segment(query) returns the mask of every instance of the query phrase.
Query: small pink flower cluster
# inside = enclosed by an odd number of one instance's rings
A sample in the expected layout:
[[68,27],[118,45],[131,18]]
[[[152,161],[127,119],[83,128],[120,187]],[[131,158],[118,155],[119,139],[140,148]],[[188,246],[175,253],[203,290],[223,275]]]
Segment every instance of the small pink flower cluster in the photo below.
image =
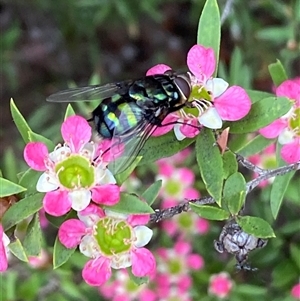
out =
[[[194,45],[189,51],[187,57],[187,65],[191,73],[189,74],[192,84],[192,92],[189,100],[194,108],[188,110],[182,109],[178,112],[168,115],[163,122],[163,124],[171,124],[166,126],[157,128],[154,135],[162,135],[174,128],[174,134],[178,140],[182,140],[187,137],[192,138],[199,134],[199,129],[203,126],[213,129],[221,129],[223,121],[235,121],[241,119],[249,113],[251,106],[251,101],[244,89],[238,86],[233,86],[228,88],[229,84],[220,78],[211,78],[216,68],[216,61],[213,49],[205,47],[201,45]],[[147,75],[162,74],[172,68],[163,64],[159,64],[148,70]]]
[[281,157],[288,163],[294,163],[300,161],[300,78],[296,78],[294,79],[286,80],[277,87],[275,92],[278,97],[288,97],[293,104],[293,106],[288,113],[273,122],[269,125],[263,128],[259,131],[261,135],[265,137],[270,139],[278,137],[278,142],[282,145],[281,152]]

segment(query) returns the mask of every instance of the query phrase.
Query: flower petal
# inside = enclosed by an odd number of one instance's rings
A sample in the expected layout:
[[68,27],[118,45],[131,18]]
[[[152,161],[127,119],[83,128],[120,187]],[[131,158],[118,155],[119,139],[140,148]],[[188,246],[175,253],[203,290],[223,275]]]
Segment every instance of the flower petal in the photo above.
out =
[[147,71],[146,76],[149,76],[159,74],[164,74],[166,71],[171,70],[171,67],[168,66],[164,64],[158,64],[151,68]]
[[276,95],[279,96],[287,97],[291,99],[296,101],[296,105],[300,106],[300,85],[297,81],[293,80],[287,80],[283,82],[276,88]]
[[92,226],[103,217],[105,216],[103,209],[96,205],[92,203],[90,203],[85,209],[77,213],[79,219],[88,227],[94,227]]
[[92,134],[92,130],[90,126],[87,121],[83,118],[79,116],[74,115],[67,118],[63,123],[61,127],[61,133],[64,140],[68,145],[71,149],[74,152],[78,153],[81,148],[90,140]]
[[114,184],[109,184],[105,185],[98,185],[91,189],[92,193],[92,199],[95,203],[110,206],[114,205],[119,201],[120,197],[120,187]]
[[187,64],[189,68],[190,71],[200,80],[206,81],[213,73],[215,69],[216,64],[214,52],[212,48],[206,48],[201,45],[194,45],[189,51],[187,55]]
[[294,138],[294,134],[295,135],[293,131],[288,128],[286,128],[279,134],[278,138],[278,142],[282,145],[288,144],[292,142],[293,142]]
[[218,97],[224,93],[227,89],[229,85],[226,81],[221,78],[215,78],[208,80],[205,85],[205,88],[209,91],[211,91],[214,97],[214,98]]
[[180,131],[185,137],[189,138],[193,138],[199,134],[200,130],[200,126],[199,126],[197,118],[193,118],[192,120],[188,120],[187,122],[180,125]]
[[104,257],[99,257],[99,258],[88,261],[85,265],[82,272],[82,276],[86,283],[92,286],[99,286],[103,284],[111,277],[111,273],[110,260]]
[[71,192],[68,193],[69,198],[71,201],[72,205],[72,209],[73,209],[76,211],[80,211],[85,209],[89,204],[91,200],[91,193],[89,190],[85,189],[78,189],[80,190],[75,190]]
[[67,248],[73,248],[79,245],[81,241],[81,237],[85,234],[85,230],[86,230],[84,223],[82,221],[75,219],[70,219],[62,223],[62,224],[59,229],[58,234],[59,239],[62,244]]
[[52,174],[45,172],[39,177],[39,179],[36,186],[36,190],[40,192],[49,192],[55,190],[59,187],[58,183],[56,179]]
[[2,225],[0,223],[0,272],[3,272],[7,270],[8,266],[8,262],[7,257],[8,249],[7,247],[10,241],[6,234],[4,233]]
[[214,104],[222,120],[233,121],[239,120],[248,114],[251,108],[251,101],[249,97],[244,89],[238,86],[232,86],[225,91],[220,97],[214,99]]
[[164,120],[163,119],[162,126],[157,126],[153,133],[152,132],[152,136],[156,137],[159,136],[163,135],[167,133],[172,130],[173,127],[176,126],[176,121],[179,120],[177,114],[169,114],[169,116],[168,114]]
[[90,234],[88,234],[83,237],[82,238],[79,247],[80,252],[87,257],[96,258],[99,256],[99,246],[97,242],[94,237]]
[[39,171],[44,171],[46,170],[45,161],[47,159],[48,155],[48,150],[45,144],[41,142],[30,142],[25,146],[24,153],[24,158],[27,164],[33,169]]
[[287,122],[284,120],[282,119],[278,119],[276,120],[267,126],[260,129],[259,132],[260,134],[266,138],[271,139],[279,136],[280,134],[284,129],[287,125]]
[[148,244],[151,239],[153,235],[153,231],[149,228],[145,226],[141,225],[142,226],[138,226],[134,227],[134,231],[136,236],[136,240],[134,243],[135,247],[139,248],[144,246]]
[[62,147],[57,147],[54,151],[49,154],[50,159],[55,163],[60,162],[68,158],[71,153],[71,151],[69,147],[65,146],[60,146]]
[[150,219],[150,215],[148,214],[134,214],[136,215],[131,215],[127,218],[127,222],[132,226],[144,225],[148,223]]
[[215,107],[210,107],[198,118],[199,122],[204,126],[211,129],[218,129],[222,127],[222,120],[219,115]]
[[60,216],[66,214],[71,208],[71,201],[68,196],[68,192],[66,191],[56,190],[58,191],[47,192],[44,197],[43,201],[43,205],[46,212],[51,215],[56,216]]
[[286,144],[282,147],[281,152],[281,156],[287,163],[291,164],[300,161],[300,138],[296,138],[292,143]]
[[154,274],[156,269],[156,264],[155,259],[153,255],[148,249],[144,248],[139,248],[131,252],[132,269],[132,273],[136,276],[139,277],[150,276]]

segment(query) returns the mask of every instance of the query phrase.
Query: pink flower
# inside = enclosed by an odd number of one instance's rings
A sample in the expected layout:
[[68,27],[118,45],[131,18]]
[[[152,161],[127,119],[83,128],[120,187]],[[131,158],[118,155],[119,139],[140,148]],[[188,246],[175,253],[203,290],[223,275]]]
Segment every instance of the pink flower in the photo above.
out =
[[[193,109],[182,109],[177,113],[169,114],[165,119],[163,124],[177,121],[174,127],[174,132],[178,140],[182,140],[186,137],[195,137],[199,132],[199,127],[204,126],[213,129],[218,129],[222,127],[222,120],[233,121],[239,120],[247,115],[251,107],[251,102],[245,90],[238,86],[233,86],[228,88],[228,83],[220,78],[212,78],[216,65],[214,53],[212,48],[206,48],[200,45],[194,45],[189,51],[187,57],[187,64],[192,74],[189,74],[192,86],[192,90],[188,102],[192,103]],[[147,75],[161,74],[171,69],[169,66],[161,64],[155,66],[148,70]],[[160,135],[171,129],[170,128],[160,127],[155,132],[156,135]]]
[[49,261],[49,255],[43,248],[38,256],[32,256],[28,257],[29,262],[28,263],[31,267],[35,269],[44,268],[48,265]]
[[265,137],[270,139],[278,137],[278,142],[282,145],[281,152],[281,157],[288,163],[294,163],[300,160],[300,82],[299,78],[295,78],[297,79],[286,80],[276,88],[276,95],[279,96],[288,97],[293,104],[293,106],[288,113],[273,122],[259,131],[261,135]]
[[36,187],[37,191],[46,193],[43,200],[44,210],[49,214],[56,216],[60,216],[69,212],[71,208],[77,211],[85,209],[89,205],[91,198],[95,203],[107,205],[115,205],[119,200],[119,196],[120,188],[115,184],[116,182],[112,174],[107,168],[107,162],[104,162],[101,156],[96,153],[100,151],[90,140],[92,133],[91,128],[86,120],[79,116],[71,116],[64,121],[61,128],[62,136],[65,142],[64,146],[58,145],[53,152],[49,153],[45,144],[41,142],[31,142],[27,144],[24,150],[24,157],[26,162],[32,169],[43,172],[38,181]]
[[293,297],[296,299],[300,300],[300,283],[299,283],[295,285],[294,285],[291,291],[292,298]]
[[93,259],[88,261],[83,269],[82,274],[83,278],[89,285],[96,286],[102,285],[110,278],[112,273],[111,268],[118,269],[126,268],[131,266],[133,275],[138,277],[153,276],[156,269],[156,265],[155,260],[151,252],[144,247],[150,240],[152,236],[152,230],[143,225],[149,221],[149,215],[126,215],[105,210],[105,211],[95,205],[90,204],[86,209],[78,213],[79,220],[75,219],[70,219],[64,222],[61,226],[58,233],[59,239],[64,246],[68,248],[72,248],[79,245],[80,252]]
[[7,235],[4,233],[2,225],[0,223],[0,272],[3,272],[7,270],[8,266],[8,259],[7,259],[9,251],[8,244],[9,246],[10,241]]
[[224,272],[221,273],[212,275],[210,278],[209,287],[208,292],[209,290],[209,294],[214,295],[220,298],[223,298],[228,297],[233,285],[233,283],[228,274]]

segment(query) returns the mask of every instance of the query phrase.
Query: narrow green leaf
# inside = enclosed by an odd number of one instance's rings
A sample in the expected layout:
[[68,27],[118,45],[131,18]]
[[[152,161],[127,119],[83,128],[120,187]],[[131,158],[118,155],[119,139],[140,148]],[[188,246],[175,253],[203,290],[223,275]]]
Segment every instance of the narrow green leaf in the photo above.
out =
[[131,267],[126,269],[128,270],[127,271],[130,278],[134,283],[135,285],[139,286],[141,285],[149,282],[149,277],[137,277],[133,275]]
[[267,147],[275,142],[275,139],[268,139],[260,135],[257,135],[256,137],[251,140],[241,148],[238,150],[237,151],[240,155],[244,157],[248,157],[250,156],[258,153],[265,149]]
[[177,153],[182,150],[196,140],[194,139],[185,139],[182,141],[178,141],[172,131],[162,136],[156,137],[152,137],[148,139],[139,154],[142,158],[139,165],[151,163],[157,160],[162,158],[171,156]]
[[291,244],[290,247],[290,251],[291,257],[297,266],[300,271],[300,247],[295,244]]
[[266,221],[262,219],[257,217],[247,216],[240,216],[236,218],[236,220],[240,227],[247,233],[259,238],[269,238],[276,237],[270,225]]
[[220,208],[208,205],[197,205],[193,203],[190,203],[191,210],[198,214],[201,217],[211,220],[226,220],[230,217],[230,213]]
[[121,192],[121,195],[120,200],[116,205],[112,206],[104,206],[108,209],[119,213],[130,214],[149,214],[154,213],[154,210],[145,202],[140,199],[137,195]]
[[19,239],[17,238],[12,242],[8,245],[8,246],[12,254],[18,258],[20,260],[26,262],[28,262],[28,258],[27,257],[24,249]]
[[70,105],[72,104],[68,104],[66,110],[64,118],[65,121],[67,118],[76,114],[72,106]]
[[266,92],[254,90],[248,89],[246,89],[246,91],[251,100],[252,104],[253,104],[263,99],[271,97],[274,97],[274,94],[273,94]]
[[28,136],[28,132],[31,132],[31,130],[25,119],[20,112],[16,106],[12,98],[10,101],[10,108],[13,119],[16,125],[18,130],[22,137],[25,143],[27,143],[30,141]]
[[224,179],[226,179],[232,174],[238,171],[238,164],[236,160],[236,156],[230,151],[226,151],[223,155],[222,157],[223,161],[223,167]]
[[214,77],[216,75],[218,67],[219,55],[221,28],[220,16],[218,4],[216,0],[207,0],[202,11],[199,21],[198,28],[197,39],[197,43],[204,46],[213,48],[215,54],[216,62],[216,68],[214,73]]
[[145,190],[141,196],[147,203],[150,207],[151,206],[157,197],[161,188],[162,184],[162,180],[158,180],[155,182]]
[[272,80],[275,86],[277,87],[284,81],[288,79],[286,72],[280,60],[279,61],[277,58],[276,63],[273,63],[268,66],[269,71],[272,78]]
[[230,127],[230,133],[234,133],[238,134],[243,133],[250,133],[268,125],[275,120],[282,116],[288,112],[292,105],[288,99],[284,97],[269,97],[271,98],[266,98],[259,101],[252,105],[251,110],[247,116],[242,119],[238,121],[232,122],[226,122],[225,127]]
[[54,244],[53,257],[53,269],[56,269],[61,266],[66,262],[67,262],[74,252],[75,252],[76,248],[69,249],[62,245],[59,240],[57,236]]
[[228,209],[232,215],[234,215],[238,214],[243,205],[245,201],[246,193],[246,183],[245,179],[241,173],[237,172],[233,174],[225,181],[223,193],[223,198],[222,207]]
[[[141,156],[137,156],[130,166],[125,170],[122,172],[118,174],[114,175],[116,180],[117,184],[120,185],[124,183],[126,179],[128,179],[130,175],[131,175],[133,171],[138,165],[142,158]],[[118,161],[112,162],[115,164],[120,164],[120,162],[118,163]],[[122,158],[121,160],[126,160],[126,158]],[[109,168],[111,166],[108,166],[108,170]]]
[[27,190],[26,189],[26,188],[12,182],[8,180],[1,177],[0,178],[0,197],[3,197],[12,195],[20,193]]
[[271,211],[274,218],[275,219],[277,218],[285,193],[290,182],[295,173],[295,171],[288,173],[284,175],[277,176],[272,184],[271,190],[270,201]]
[[201,133],[197,136],[196,145],[196,155],[197,161],[201,175],[203,181],[209,194],[214,198],[216,202],[220,205],[222,192],[223,182],[223,163],[222,158],[220,152],[218,148],[215,144],[215,139],[213,134],[211,130],[205,128],[201,130]]
[[36,186],[37,182],[41,175],[41,172],[39,172],[29,168],[29,169],[22,174],[19,181],[19,184],[27,188],[26,192],[22,194],[25,197],[29,196],[33,194],[37,193]]
[[13,226],[17,224],[30,216],[38,211],[43,207],[42,202],[43,198],[43,194],[41,193],[37,193],[33,195],[25,198],[16,203],[7,210],[3,217],[2,222],[3,226],[5,230],[9,229]]
[[32,132],[28,132],[28,136],[30,141],[35,142],[42,142],[47,146],[48,150],[52,151],[55,147],[55,144],[49,139],[39,134],[35,133],[31,131]]
[[41,250],[42,236],[40,224],[39,217],[38,213],[36,213],[31,221],[28,226],[27,230],[23,243],[24,249],[28,257],[29,256],[37,256],[40,254]]

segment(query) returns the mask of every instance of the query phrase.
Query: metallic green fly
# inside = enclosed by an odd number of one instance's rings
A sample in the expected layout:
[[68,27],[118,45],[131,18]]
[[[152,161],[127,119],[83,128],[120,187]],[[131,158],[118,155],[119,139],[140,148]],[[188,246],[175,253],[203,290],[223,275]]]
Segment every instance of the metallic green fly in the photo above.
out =
[[[94,122],[96,130],[103,139],[110,139],[117,144],[124,144],[125,147],[122,156],[122,160],[116,160],[117,163],[112,168],[112,173],[117,174],[123,171],[129,167],[135,159],[146,141],[151,135],[157,127],[161,127],[163,121],[167,115],[189,105],[188,99],[191,93],[191,78],[189,73],[177,74],[173,71],[168,71],[164,74],[147,76],[141,79],[125,81],[103,85],[74,88],[56,93],[46,99],[51,102],[61,102],[90,101],[99,100],[99,104],[92,113],[92,117],[88,120]],[[110,151],[114,151],[112,147]]]

